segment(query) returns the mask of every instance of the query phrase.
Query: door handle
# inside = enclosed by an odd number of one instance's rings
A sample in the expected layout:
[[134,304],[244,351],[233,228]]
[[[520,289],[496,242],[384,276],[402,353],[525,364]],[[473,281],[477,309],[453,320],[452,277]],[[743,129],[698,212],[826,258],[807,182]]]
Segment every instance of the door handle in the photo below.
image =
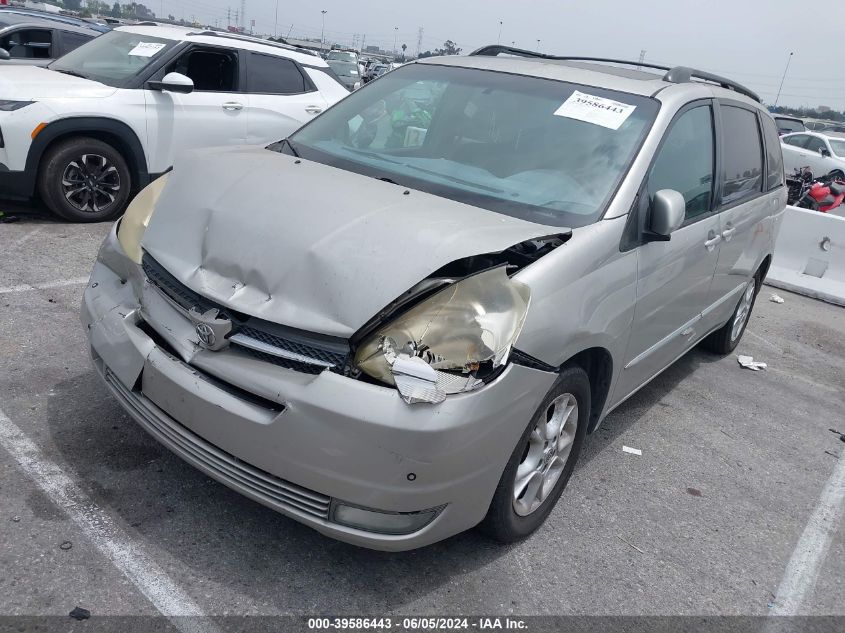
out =
[[229,111],[238,111],[243,109],[243,104],[239,102],[225,102],[221,105],[223,109]]
[[736,230],[736,228],[734,227],[730,227],[721,232],[721,236],[726,242],[730,240],[733,234]]
[[305,107],[305,111],[310,114],[318,114],[322,112],[322,108],[318,106],[314,105],[310,105]]
[[717,234],[711,229],[708,236],[709,238],[704,244],[707,250],[712,252],[716,245],[721,241],[722,237],[721,235]]

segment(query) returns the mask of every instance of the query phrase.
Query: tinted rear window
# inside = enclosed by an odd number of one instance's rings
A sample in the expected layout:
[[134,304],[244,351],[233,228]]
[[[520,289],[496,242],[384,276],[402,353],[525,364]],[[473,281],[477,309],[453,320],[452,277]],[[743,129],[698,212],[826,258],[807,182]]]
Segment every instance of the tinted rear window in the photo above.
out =
[[767,161],[767,190],[780,186],[783,182],[784,171],[782,149],[775,122],[765,116],[763,118],[763,127],[766,145]]
[[295,94],[302,93],[307,91],[306,81],[295,63],[288,59],[281,57],[252,53],[249,60],[248,83],[248,92],[266,94]]

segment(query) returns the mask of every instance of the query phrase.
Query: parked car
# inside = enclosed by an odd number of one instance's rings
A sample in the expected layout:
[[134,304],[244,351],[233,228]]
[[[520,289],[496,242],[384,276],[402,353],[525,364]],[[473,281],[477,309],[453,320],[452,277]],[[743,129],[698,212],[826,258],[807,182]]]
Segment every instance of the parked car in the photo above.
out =
[[121,213],[133,193],[170,168],[177,151],[195,147],[242,144],[266,144],[286,135],[348,93],[323,59],[290,47],[243,36],[171,26],[118,27],[52,63],[49,68],[9,67],[0,71],[0,123],[6,147],[0,145],[0,190],[8,196],[29,197],[37,193],[53,212],[71,221],[99,221]]
[[768,267],[786,198],[780,142],[774,122],[753,93],[727,79],[681,67],[656,74],[610,65],[491,46],[469,56],[430,58],[407,65],[349,96],[278,144],[189,153],[137,197],[102,245],[84,296],[82,318],[96,368],[125,410],[158,440],[199,469],[245,495],[333,537],[372,548],[398,550],[423,546],[477,525],[504,543],[524,537],[543,524],[567,483],[586,439],[606,415],[698,343],[721,355],[737,348]]
[[11,65],[27,65],[46,66],[54,59],[72,51],[108,30],[108,28],[61,16],[53,18],[39,12],[10,9],[0,9],[0,71]]
[[361,87],[361,77],[358,63],[350,61],[343,61],[335,59],[328,59],[327,62],[329,66],[335,73],[340,80],[350,91],[355,90]]
[[788,173],[808,166],[816,177],[832,174],[839,178],[845,177],[845,137],[832,133],[810,132],[785,135],[781,138],[785,167]]
[[774,115],[773,117],[778,128],[779,134],[783,135],[796,132],[805,131],[805,124],[801,119],[779,115]]

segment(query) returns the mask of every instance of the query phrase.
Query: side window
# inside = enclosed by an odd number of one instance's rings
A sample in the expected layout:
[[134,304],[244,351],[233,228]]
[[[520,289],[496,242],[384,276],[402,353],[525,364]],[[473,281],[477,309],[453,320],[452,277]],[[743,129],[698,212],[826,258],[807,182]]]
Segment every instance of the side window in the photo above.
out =
[[61,38],[63,53],[61,54],[65,54],[77,48],[83,44],[91,40],[92,36],[74,32],[63,31],[61,34]]
[[690,219],[708,213],[711,208],[714,167],[713,117],[710,106],[704,105],[686,111],[675,121],[667,134],[651,169],[648,180],[648,194],[650,199],[660,189],[671,189],[681,192],[686,202],[686,218]]
[[195,91],[220,92],[238,92],[237,75],[238,61],[237,54],[233,51],[215,48],[204,49],[200,48],[193,48],[179,57],[167,67],[165,74],[171,72],[177,72],[187,76],[194,82]]
[[11,33],[0,39],[0,46],[8,51],[11,58],[36,59],[52,59],[52,32],[47,29],[21,29]]
[[782,149],[776,126],[773,120],[763,114],[763,126],[766,145],[767,161],[767,190],[773,189],[781,185],[784,179],[784,170]]
[[818,153],[823,149],[827,149],[827,147],[823,140],[817,137],[810,137],[805,146],[807,150],[812,151]]
[[763,162],[761,138],[756,114],[743,108],[731,106],[721,106],[722,130],[722,189],[721,204],[730,204],[753,196],[761,191],[763,178]]
[[804,148],[807,142],[810,137],[807,135],[801,134],[785,137],[782,141],[789,145]]
[[308,92],[312,89],[309,82],[304,78],[297,65],[293,61],[283,57],[267,55],[251,52],[248,67],[247,91],[251,93],[270,94],[297,94]]

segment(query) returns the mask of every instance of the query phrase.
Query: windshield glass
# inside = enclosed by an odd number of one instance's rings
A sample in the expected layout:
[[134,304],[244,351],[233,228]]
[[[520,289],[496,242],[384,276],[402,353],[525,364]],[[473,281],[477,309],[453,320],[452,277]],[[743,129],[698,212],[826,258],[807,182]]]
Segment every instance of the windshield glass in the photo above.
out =
[[355,53],[344,51],[332,51],[327,55],[327,60],[332,60],[350,62],[357,63],[357,56]]
[[779,130],[783,133],[790,133],[804,131],[805,127],[801,121],[797,121],[788,119],[777,118],[776,121]]
[[829,138],[828,140],[830,144],[833,153],[838,156],[845,157],[845,139],[837,139]]
[[600,217],[617,185],[633,159],[658,109],[656,101],[645,97],[557,81],[480,70],[413,63],[396,70],[348,97],[290,137],[291,147],[301,157],[390,181],[440,196],[542,224],[572,227],[590,224]]
[[340,76],[353,76],[357,77],[359,74],[357,65],[346,62],[340,62],[336,60],[332,60],[328,62],[333,71]]
[[179,42],[122,31],[111,31],[100,36],[72,51],[49,65],[49,69],[90,79],[114,87],[120,87],[147,67]]

